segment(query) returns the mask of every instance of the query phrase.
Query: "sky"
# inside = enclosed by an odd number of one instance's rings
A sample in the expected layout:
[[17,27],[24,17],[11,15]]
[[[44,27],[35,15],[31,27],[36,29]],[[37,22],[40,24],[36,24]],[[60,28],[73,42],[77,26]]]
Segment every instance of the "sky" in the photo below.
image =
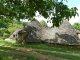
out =
[[[77,7],[78,9],[79,16],[80,14],[80,0],[66,0],[69,2],[64,2],[64,4],[69,5],[67,6],[71,8],[72,7]],[[74,24],[76,22],[80,22],[80,15],[78,18],[78,16],[74,17],[76,18],[72,17],[69,22],[72,24]]]
[[[78,8],[78,12],[80,16],[80,2],[80,0],[66,0],[69,2],[65,2],[64,0],[64,4],[68,5],[69,8],[73,7],[77,7]],[[75,22],[79,22],[80,24],[80,17],[79,15],[74,18],[73,16],[70,20],[69,19],[70,24],[74,24]],[[36,14],[36,17],[35,17],[38,21],[43,20],[45,20],[47,22],[47,21],[44,17],[40,16],[39,15],[38,11]],[[49,24],[47,25],[51,27],[53,25],[50,23],[46,23]]]
[[[73,7],[77,7],[78,9],[79,16],[80,14],[80,0],[66,0],[69,2],[65,2],[64,0],[64,4],[68,5],[69,8]],[[80,15],[79,18],[77,15],[75,18],[73,17],[69,20],[70,24],[74,24],[76,22],[80,22]],[[40,20],[38,21],[42,20],[46,20],[45,21],[47,20],[41,16],[41,17],[37,15],[39,15],[39,13],[38,13],[35,15],[39,17],[36,17],[36,19]],[[50,23],[48,23],[48,26],[52,26],[52,24]]]

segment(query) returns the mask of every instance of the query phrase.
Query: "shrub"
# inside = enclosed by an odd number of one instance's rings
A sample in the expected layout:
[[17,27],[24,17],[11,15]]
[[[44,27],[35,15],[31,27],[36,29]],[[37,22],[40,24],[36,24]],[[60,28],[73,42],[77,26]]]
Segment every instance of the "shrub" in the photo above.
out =
[[41,20],[40,23],[42,26],[47,27],[48,27],[47,23],[43,20]]

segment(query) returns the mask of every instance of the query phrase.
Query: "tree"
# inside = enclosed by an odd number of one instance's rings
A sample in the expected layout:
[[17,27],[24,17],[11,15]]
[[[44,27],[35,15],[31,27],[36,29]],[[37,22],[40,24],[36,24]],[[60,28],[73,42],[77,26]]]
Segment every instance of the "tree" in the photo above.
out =
[[43,20],[41,20],[40,23],[42,26],[47,27],[48,27],[47,23]]
[[1,22],[0,23],[0,28],[7,28],[7,25]]
[[[77,9],[76,7],[71,8],[67,8],[69,7],[62,2],[67,0],[60,0],[62,1],[58,0],[60,1],[56,0],[0,0],[0,17],[2,21],[5,20],[6,21],[10,21],[11,20],[14,19],[18,20],[23,19],[27,19],[31,20],[35,15],[35,11],[36,13],[38,11],[40,15],[41,15],[46,18],[48,18],[51,14],[52,16],[50,19],[52,20],[53,26],[59,26],[62,22],[64,19],[68,19],[69,20],[73,15],[75,17],[77,14],[78,16]],[[11,19],[9,20],[7,20],[5,19],[7,18]]]
[[16,29],[20,28],[24,28],[23,27],[22,23],[17,23],[13,22],[15,23],[10,23],[8,27],[8,31],[10,32],[11,35]]
[[[3,37],[1,38],[6,38],[9,37],[10,32],[5,28],[0,28],[0,38]],[[5,36],[6,33],[6,37]]]
[[77,22],[73,24],[73,26],[76,30],[80,30],[80,23]]
[[24,27],[28,25],[28,22],[22,22],[22,23]]
[[[4,38],[3,37],[5,38],[9,36],[10,32],[7,30],[8,26],[9,25],[0,21],[0,38]],[[6,34],[6,37],[5,36],[4,34]]]

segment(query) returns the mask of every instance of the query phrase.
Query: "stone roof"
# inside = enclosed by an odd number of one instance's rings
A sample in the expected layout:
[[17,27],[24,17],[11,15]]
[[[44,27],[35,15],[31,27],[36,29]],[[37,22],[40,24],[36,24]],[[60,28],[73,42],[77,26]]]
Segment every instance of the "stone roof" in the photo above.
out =
[[16,39],[16,38],[12,36],[15,35],[20,31],[24,29],[19,28],[17,29],[16,29],[12,35],[11,34],[9,38],[12,39]]
[[27,32],[28,34],[29,35],[25,38],[26,42],[38,42],[42,41],[50,43],[54,43],[65,44],[73,45],[74,44],[80,44],[80,40],[79,40],[75,30],[68,21],[64,20],[62,24],[61,23],[60,27],[48,28],[43,27],[38,21],[34,21],[29,23],[27,26],[27,28],[26,26],[23,30]]

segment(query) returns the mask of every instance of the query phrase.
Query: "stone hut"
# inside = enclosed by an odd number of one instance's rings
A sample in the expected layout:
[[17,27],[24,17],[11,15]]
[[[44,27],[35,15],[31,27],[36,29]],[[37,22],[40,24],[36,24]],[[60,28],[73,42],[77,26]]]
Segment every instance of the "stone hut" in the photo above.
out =
[[17,33],[23,29],[18,28],[18,29],[14,31],[14,33],[8,38],[12,39],[16,39],[18,37]]
[[[29,23],[24,29],[18,32],[18,36],[22,35],[21,36],[24,35],[22,38],[20,38],[18,37],[18,42],[22,42],[22,43],[40,43],[41,40],[41,30],[42,30],[42,25],[38,21],[34,21]],[[25,34],[24,31],[25,31]],[[21,35],[21,34],[23,34]],[[22,39],[22,40],[21,40]],[[24,42],[25,41],[25,42]]]
[[[21,34],[24,34],[24,37],[23,35],[22,39],[19,37],[18,38],[18,43],[20,40],[22,44],[22,42],[25,43],[35,43],[33,42],[40,43],[44,43],[42,42],[51,43],[63,44],[74,45],[80,44],[80,41],[75,30],[68,21],[64,20],[60,27],[48,28],[43,27],[38,21],[34,21],[29,23],[27,26],[28,27],[26,27],[22,30],[18,32],[19,34],[17,35],[19,36],[20,32],[23,32]],[[23,31],[24,31],[26,32],[24,33]]]

